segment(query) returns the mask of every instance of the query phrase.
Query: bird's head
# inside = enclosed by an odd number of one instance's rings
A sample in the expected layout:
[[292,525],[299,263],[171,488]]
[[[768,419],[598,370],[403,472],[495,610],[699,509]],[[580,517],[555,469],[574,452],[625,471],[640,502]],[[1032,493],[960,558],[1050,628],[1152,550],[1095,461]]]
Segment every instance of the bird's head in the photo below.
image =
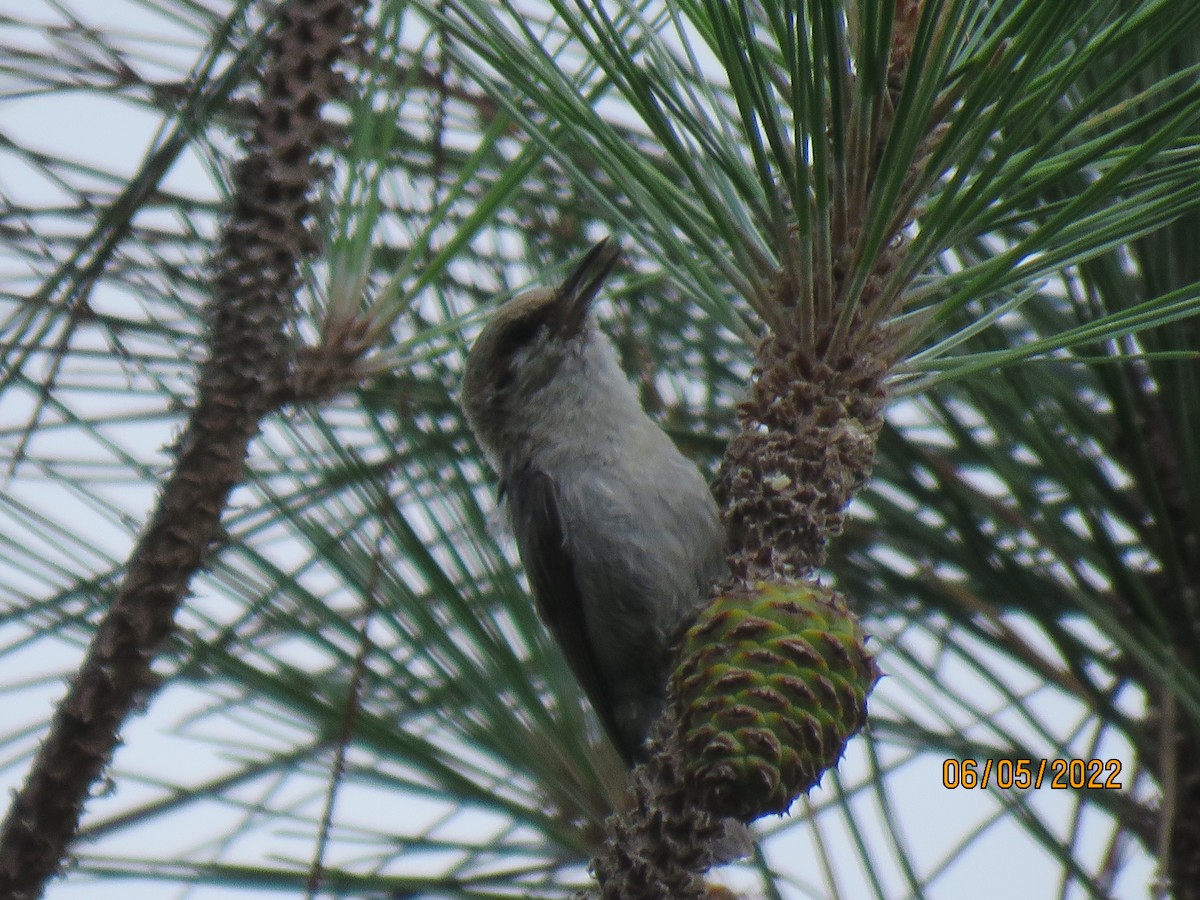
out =
[[470,425],[484,447],[494,458],[502,455],[503,436],[519,429],[545,397],[544,393],[571,359],[582,356],[592,340],[601,340],[592,320],[591,305],[620,255],[619,247],[605,239],[593,246],[557,289],[540,288],[521,294],[502,305],[481,332],[468,353],[462,387],[462,403]]

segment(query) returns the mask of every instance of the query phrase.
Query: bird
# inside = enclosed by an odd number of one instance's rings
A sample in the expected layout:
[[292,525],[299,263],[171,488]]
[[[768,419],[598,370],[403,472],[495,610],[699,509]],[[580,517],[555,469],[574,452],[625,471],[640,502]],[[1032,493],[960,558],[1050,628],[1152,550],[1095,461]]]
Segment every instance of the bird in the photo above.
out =
[[706,478],[645,412],[634,387],[621,369],[615,348],[596,320],[592,306],[621,255],[618,245],[606,238],[593,245],[557,287],[533,289],[501,304],[474,341],[464,367],[460,400],[469,426],[499,479],[499,490],[540,616],[558,644],[611,741],[629,767],[644,759],[647,734],[665,707],[674,643],[725,573],[725,531]]

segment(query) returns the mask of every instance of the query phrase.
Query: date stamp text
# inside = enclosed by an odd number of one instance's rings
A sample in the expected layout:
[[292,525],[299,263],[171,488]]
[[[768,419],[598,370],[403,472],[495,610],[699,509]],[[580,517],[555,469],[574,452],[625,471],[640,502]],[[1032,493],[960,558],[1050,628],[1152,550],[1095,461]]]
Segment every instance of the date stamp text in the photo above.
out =
[[1038,789],[1045,787],[1052,789],[1098,789],[1119,790],[1123,787],[1119,778],[1123,763],[1116,759],[988,759],[980,760],[947,758],[943,764],[943,787],[947,789],[985,789],[992,787],[1003,789]]

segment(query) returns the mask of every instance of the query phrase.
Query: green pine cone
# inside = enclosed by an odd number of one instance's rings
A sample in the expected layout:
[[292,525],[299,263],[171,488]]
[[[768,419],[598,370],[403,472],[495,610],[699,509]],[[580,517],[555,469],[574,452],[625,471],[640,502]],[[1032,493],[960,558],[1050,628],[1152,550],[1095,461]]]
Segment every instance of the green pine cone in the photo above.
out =
[[867,695],[880,673],[874,660],[864,647],[865,636],[841,594],[811,583],[778,584],[761,582],[718,597],[707,607],[685,637],[681,663],[672,678],[672,691],[686,760],[686,776],[701,803],[714,813],[749,821],[769,813],[784,813],[795,798],[817,784],[823,772],[840,758],[847,742],[865,724]]

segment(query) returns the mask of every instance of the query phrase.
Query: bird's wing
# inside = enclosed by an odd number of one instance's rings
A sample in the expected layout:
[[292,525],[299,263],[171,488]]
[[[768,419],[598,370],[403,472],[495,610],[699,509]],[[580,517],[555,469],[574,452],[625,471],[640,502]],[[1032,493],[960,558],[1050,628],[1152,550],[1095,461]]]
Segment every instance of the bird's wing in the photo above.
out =
[[629,752],[616,723],[611,695],[601,673],[588,634],[584,601],[576,575],[567,526],[562,516],[557,489],[549,474],[527,465],[509,477],[501,488],[508,501],[513,528],[522,560],[529,578],[540,615],[557,641],[570,666],[615,746],[628,758]]

